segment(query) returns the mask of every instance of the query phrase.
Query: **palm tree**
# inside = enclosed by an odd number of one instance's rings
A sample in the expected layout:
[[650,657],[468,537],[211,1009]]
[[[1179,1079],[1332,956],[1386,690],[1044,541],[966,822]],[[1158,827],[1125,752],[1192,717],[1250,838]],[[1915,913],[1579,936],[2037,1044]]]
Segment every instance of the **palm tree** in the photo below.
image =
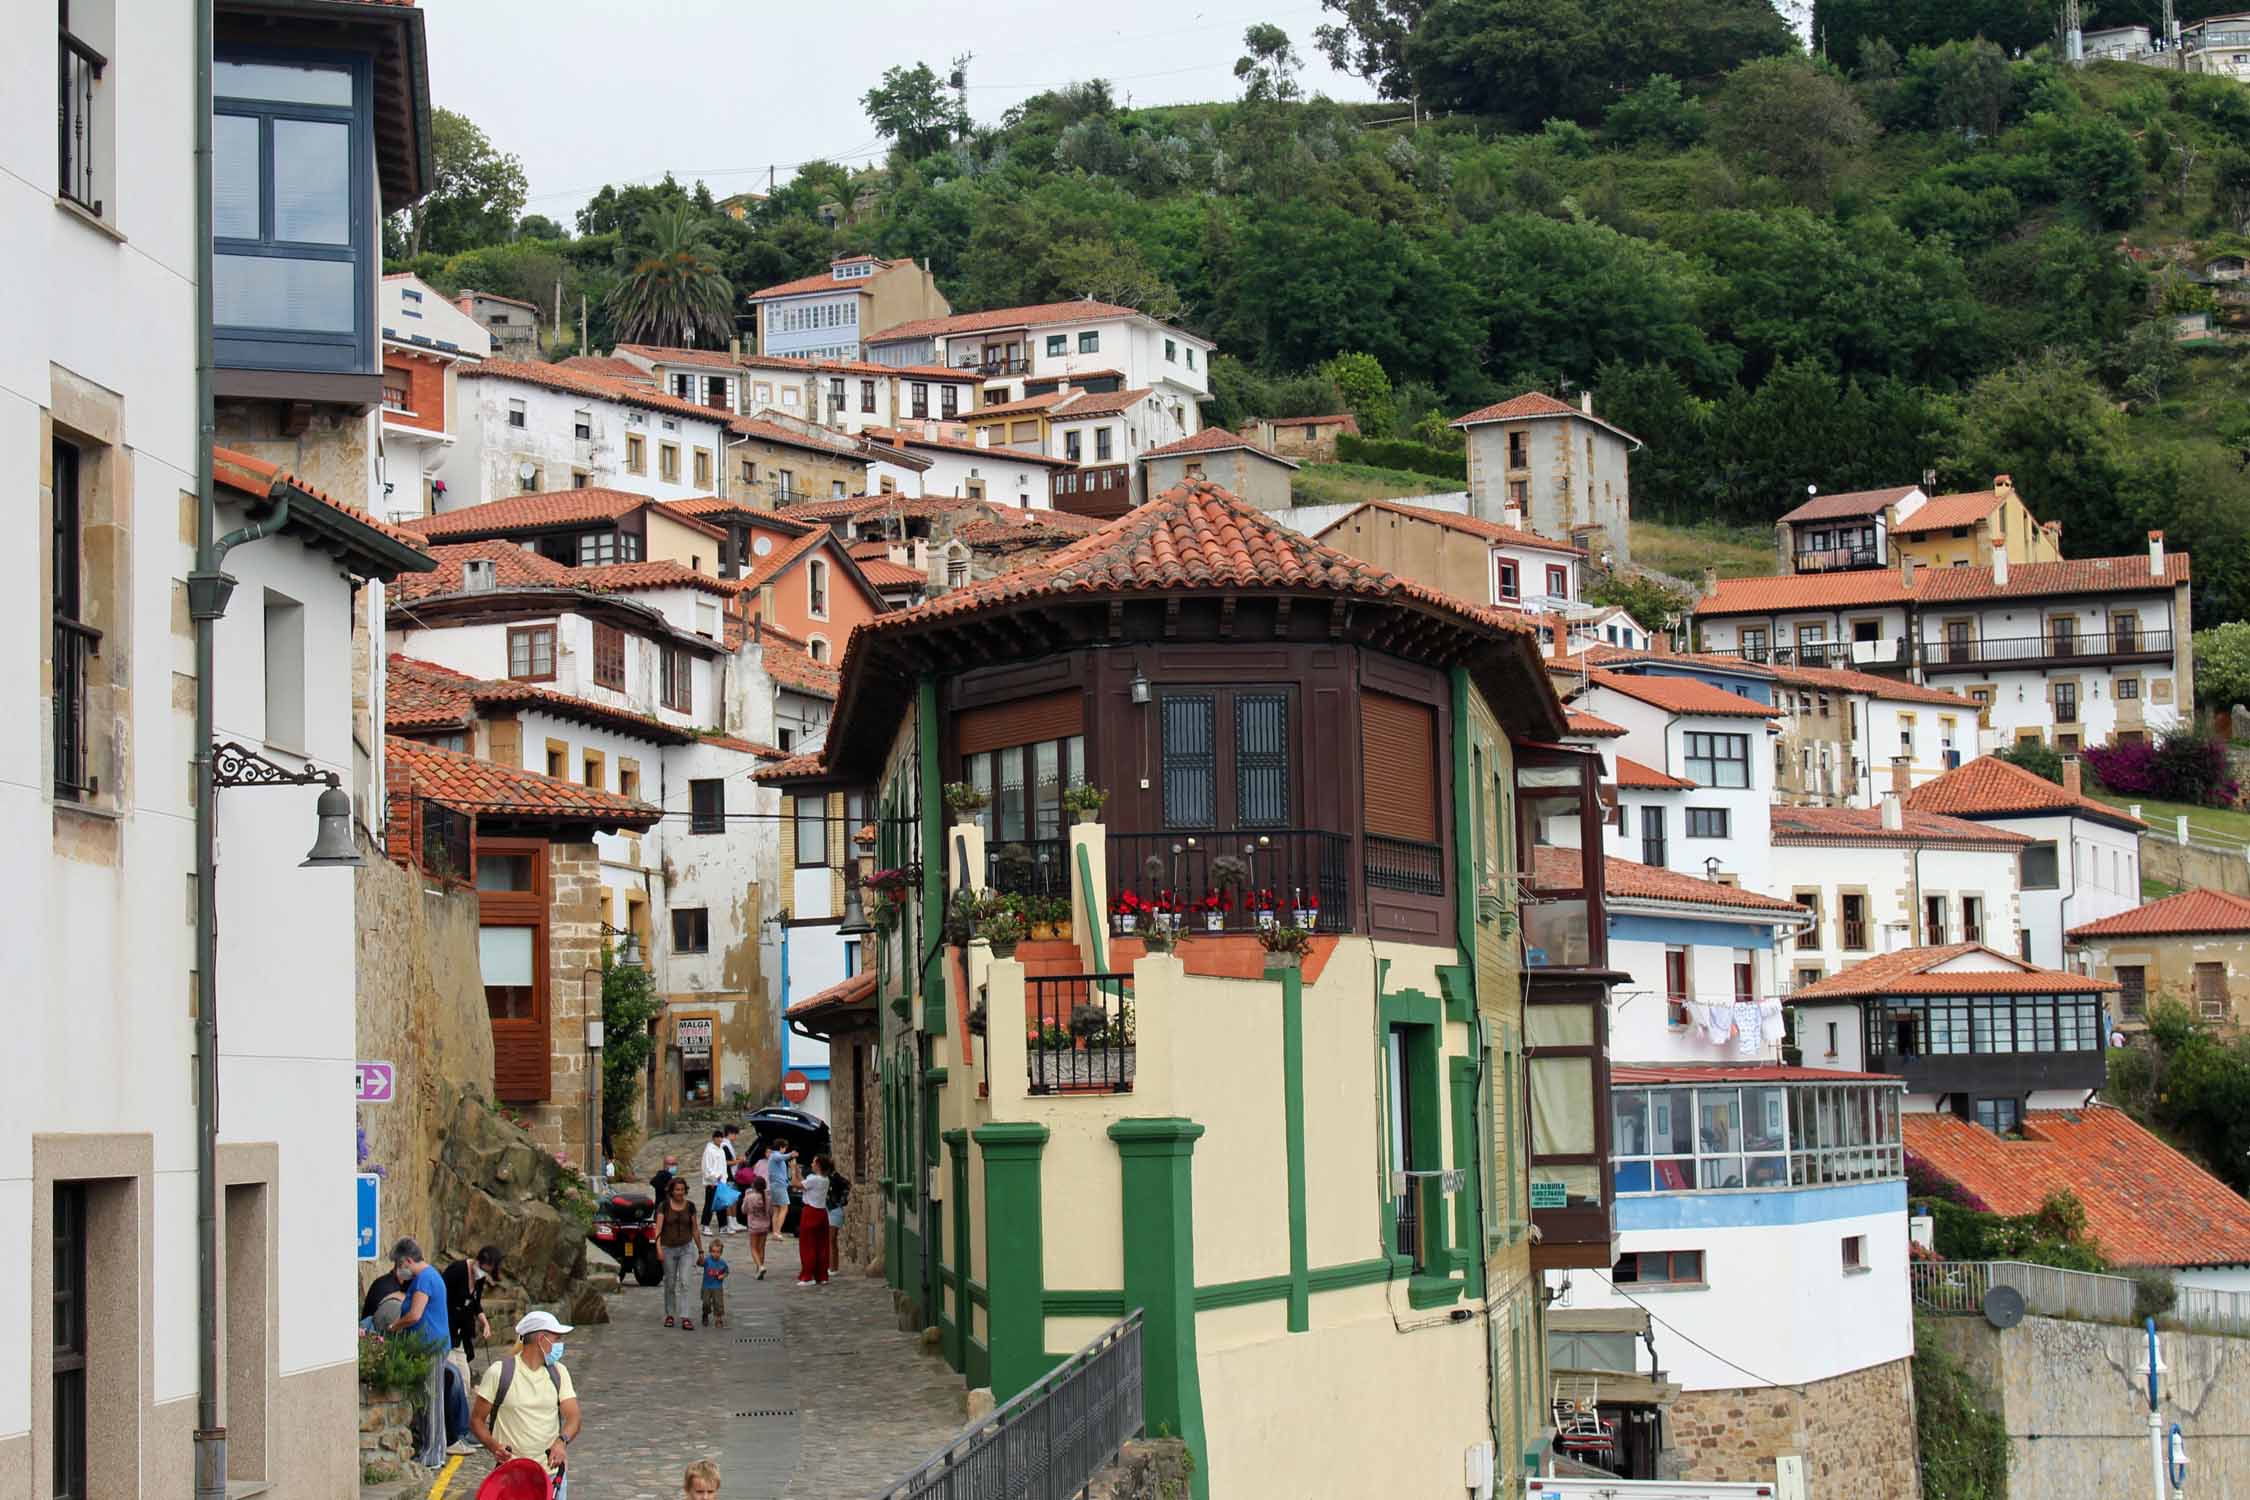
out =
[[690,209],[681,206],[652,213],[645,225],[650,244],[606,299],[622,341],[689,347],[700,341],[716,347],[733,331],[733,289],[721,273]]

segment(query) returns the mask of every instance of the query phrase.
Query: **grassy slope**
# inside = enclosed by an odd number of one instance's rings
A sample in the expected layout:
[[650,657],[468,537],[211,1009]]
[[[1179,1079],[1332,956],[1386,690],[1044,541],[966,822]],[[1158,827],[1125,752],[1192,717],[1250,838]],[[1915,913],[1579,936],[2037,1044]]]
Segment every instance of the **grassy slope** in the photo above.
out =
[[1722,577],[1766,576],[1776,571],[1772,529],[1758,526],[1730,526],[1713,523],[1680,525],[1634,520],[1631,527],[1632,561],[1699,586],[1704,568],[1714,566]]
[[2153,834],[2160,837],[2172,837],[2176,818],[2184,813],[2190,820],[2190,837],[2197,843],[2225,846],[2250,846],[2250,814],[2240,811],[2122,796],[2096,790],[2088,793],[2098,800],[2122,808],[2138,805]]
[[1404,496],[1458,492],[1464,485],[1421,473],[1355,464],[1333,464],[1305,464],[1293,478],[1292,487],[1295,504],[1304,505],[1356,502]]

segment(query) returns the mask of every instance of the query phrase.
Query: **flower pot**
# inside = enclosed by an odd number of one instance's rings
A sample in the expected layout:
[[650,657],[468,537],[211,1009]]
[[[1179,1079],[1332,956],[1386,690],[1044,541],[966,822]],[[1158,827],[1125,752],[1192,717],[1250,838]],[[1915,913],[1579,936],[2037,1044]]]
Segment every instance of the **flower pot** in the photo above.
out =
[[1301,954],[1293,952],[1281,952],[1269,951],[1264,956],[1264,967],[1267,972],[1274,972],[1301,969]]
[[1100,809],[1080,809],[1076,815],[1076,822],[1080,825],[1097,824],[1100,820],[1101,814]]
[[1309,931],[1317,927],[1319,916],[1318,909],[1297,908],[1293,912],[1294,925]]
[[1013,960],[1018,944],[1012,941],[1006,942],[991,941],[989,946],[995,960]]
[[1218,933],[1224,931],[1225,919],[1225,914],[1217,912],[1205,913],[1205,928],[1208,933]]
[[980,811],[956,812],[954,816],[954,827],[959,828],[967,828],[975,826]]
[[1263,931],[1270,931],[1276,926],[1277,918],[1276,913],[1270,910],[1261,910],[1256,913],[1258,927]]
[[1115,915],[1116,930],[1119,935],[1130,935],[1134,933],[1136,928],[1136,915],[1132,913],[1119,913]]

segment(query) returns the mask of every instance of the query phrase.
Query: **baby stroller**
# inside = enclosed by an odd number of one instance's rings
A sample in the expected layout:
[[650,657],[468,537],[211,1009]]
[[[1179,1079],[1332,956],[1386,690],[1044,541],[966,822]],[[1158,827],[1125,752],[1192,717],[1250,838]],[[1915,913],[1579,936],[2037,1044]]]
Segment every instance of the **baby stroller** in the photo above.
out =
[[553,1484],[541,1463],[535,1458],[517,1456],[496,1467],[482,1482],[473,1500],[549,1500],[553,1492]]

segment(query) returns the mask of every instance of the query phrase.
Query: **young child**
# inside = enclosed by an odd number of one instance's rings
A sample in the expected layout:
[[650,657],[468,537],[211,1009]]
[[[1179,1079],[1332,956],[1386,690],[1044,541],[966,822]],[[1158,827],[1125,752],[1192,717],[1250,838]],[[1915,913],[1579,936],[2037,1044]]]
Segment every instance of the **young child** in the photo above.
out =
[[703,1316],[708,1326],[725,1327],[725,1306],[724,1283],[730,1269],[721,1252],[718,1242],[715,1237],[710,1243],[703,1261],[703,1276],[701,1286]]
[[693,1462],[686,1468],[684,1486],[684,1500],[717,1500],[720,1490],[720,1471],[716,1462],[707,1459]]

